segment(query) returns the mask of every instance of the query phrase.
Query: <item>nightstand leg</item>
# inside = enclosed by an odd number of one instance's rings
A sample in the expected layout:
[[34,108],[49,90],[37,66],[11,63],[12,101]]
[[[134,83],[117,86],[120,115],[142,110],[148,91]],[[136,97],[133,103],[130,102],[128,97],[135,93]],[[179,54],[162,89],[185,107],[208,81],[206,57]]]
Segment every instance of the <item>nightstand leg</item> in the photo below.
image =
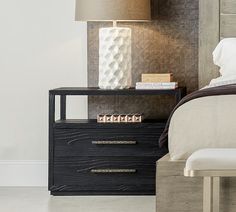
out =
[[178,91],[175,95],[176,105],[181,101],[183,97],[185,97],[187,92],[186,89],[186,88],[183,89]]
[[66,120],[66,95],[61,95],[60,98],[60,119],[62,120]]
[[55,95],[51,94],[49,94],[49,129],[50,131],[50,126],[52,126],[55,121]]
[[176,105],[180,102],[180,101],[182,98],[181,91],[178,91],[175,96],[175,99],[176,103],[175,101]]
[[49,174],[48,177],[48,186],[49,190],[50,188],[53,184],[53,172],[52,174],[53,168],[53,160],[54,154],[53,150],[54,146],[53,141],[53,125],[55,122],[55,95],[51,94],[49,94],[49,163],[48,170]]

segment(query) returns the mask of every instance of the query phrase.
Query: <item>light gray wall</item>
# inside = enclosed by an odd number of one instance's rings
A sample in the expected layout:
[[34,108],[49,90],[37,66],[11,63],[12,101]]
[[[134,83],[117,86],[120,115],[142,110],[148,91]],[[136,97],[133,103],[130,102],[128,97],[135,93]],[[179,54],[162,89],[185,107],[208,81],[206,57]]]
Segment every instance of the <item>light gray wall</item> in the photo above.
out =
[[[87,86],[87,65],[86,61],[87,55],[87,26],[83,23],[74,22],[74,0],[0,0],[0,104],[0,160],[43,160],[47,159],[48,134],[47,130],[48,126],[48,89],[63,86]],[[76,117],[87,117],[87,111],[86,99],[78,100],[69,109],[69,115]]]

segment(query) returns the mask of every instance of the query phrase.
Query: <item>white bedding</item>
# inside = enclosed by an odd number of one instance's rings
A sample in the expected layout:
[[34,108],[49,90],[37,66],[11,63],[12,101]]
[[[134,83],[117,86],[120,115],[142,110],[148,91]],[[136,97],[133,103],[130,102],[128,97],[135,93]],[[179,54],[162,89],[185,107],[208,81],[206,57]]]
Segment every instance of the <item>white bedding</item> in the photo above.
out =
[[235,76],[236,76],[236,59],[235,61],[236,55],[236,38],[226,38],[221,40],[213,52],[213,58],[214,64],[220,67],[220,70],[219,70],[222,77]]
[[213,52],[213,60],[215,65],[219,66],[219,71],[221,76],[215,79],[213,79],[207,87],[214,87],[219,86],[236,83],[236,38],[226,38],[221,40]]
[[236,148],[236,95],[224,95],[220,96],[212,96],[195,99],[191,101],[186,103],[177,109],[174,114],[171,120],[169,130],[169,146],[170,156],[172,160],[179,160],[186,159],[195,151],[204,148]]

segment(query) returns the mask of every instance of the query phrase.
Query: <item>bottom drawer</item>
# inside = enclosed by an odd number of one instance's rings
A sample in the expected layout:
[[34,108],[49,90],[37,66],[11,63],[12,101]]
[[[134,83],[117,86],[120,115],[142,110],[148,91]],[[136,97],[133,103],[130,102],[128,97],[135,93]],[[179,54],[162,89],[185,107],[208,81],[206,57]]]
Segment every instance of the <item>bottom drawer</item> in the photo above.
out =
[[127,192],[137,191],[145,193],[154,193],[155,189],[155,165],[158,158],[154,157],[144,157],[140,158],[128,157],[121,157],[117,158],[109,157],[82,157],[78,158],[71,159],[67,161],[59,161],[63,159],[55,161],[53,171],[53,179],[54,185],[49,188],[53,192],[82,192],[90,193],[88,192],[113,193],[118,192],[117,194],[122,191]]

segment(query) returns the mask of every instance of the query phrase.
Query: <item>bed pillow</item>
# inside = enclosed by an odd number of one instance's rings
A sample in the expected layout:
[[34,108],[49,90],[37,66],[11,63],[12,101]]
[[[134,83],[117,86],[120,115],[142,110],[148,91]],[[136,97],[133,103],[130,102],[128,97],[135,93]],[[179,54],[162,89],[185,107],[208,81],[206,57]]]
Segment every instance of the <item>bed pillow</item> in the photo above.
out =
[[226,38],[222,40],[219,43],[213,53],[213,58],[215,65],[219,66],[220,68],[220,72],[223,77],[233,76],[234,74],[236,77],[236,38]]

